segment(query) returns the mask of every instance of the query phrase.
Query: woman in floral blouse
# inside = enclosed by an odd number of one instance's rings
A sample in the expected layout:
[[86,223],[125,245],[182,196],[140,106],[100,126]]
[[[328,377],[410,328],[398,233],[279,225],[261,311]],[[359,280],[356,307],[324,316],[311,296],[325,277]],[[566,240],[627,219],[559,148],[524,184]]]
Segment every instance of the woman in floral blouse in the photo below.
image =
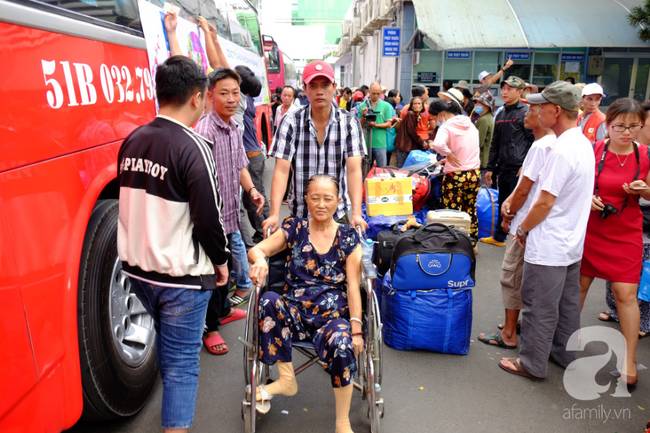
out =
[[263,294],[260,301],[260,358],[266,365],[278,364],[279,378],[275,382],[259,388],[257,410],[266,414],[270,408],[270,399],[275,395],[293,396],[297,391],[297,384],[291,360],[291,341],[309,341],[313,343],[317,353],[330,375],[336,403],[336,433],[352,433],[348,416],[353,388],[352,379],[357,367],[355,357],[363,348],[361,315],[360,276],[361,249],[359,237],[350,225],[336,223],[333,217],[337,208],[339,198],[338,183],[330,176],[316,175],[309,179],[306,198],[309,215],[306,219],[289,217],[282,223],[282,228],[249,251],[250,276],[255,285],[263,284],[268,273],[266,258],[290,248],[290,255],[287,261],[284,295],[269,291]]

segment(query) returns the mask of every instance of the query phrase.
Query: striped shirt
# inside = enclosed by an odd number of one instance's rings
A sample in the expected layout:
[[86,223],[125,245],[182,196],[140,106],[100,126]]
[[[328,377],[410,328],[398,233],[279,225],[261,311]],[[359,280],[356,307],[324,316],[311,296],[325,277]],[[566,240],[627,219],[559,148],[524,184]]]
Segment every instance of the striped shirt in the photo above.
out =
[[202,117],[195,127],[195,131],[214,143],[214,156],[216,164],[216,172],[223,204],[222,215],[225,232],[230,234],[239,230],[240,188],[240,171],[248,166],[248,161],[243,144],[242,136],[236,124],[232,118],[228,124],[214,112],[210,112]]
[[291,162],[292,169],[291,182],[293,197],[291,204],[292,215],[303,218],[307,218],[307,210],[304,200],[308,179],[313,175],[320,174],[330,175],[339,181],[341,201],[336,212],[336,218],[343,218],[350,209],[346,171],[346,161],[348,157],[362,157],[366,155],[366,147],[360,125],[357,119],[350,113],[337,107],[333,103],[329,121],[326,128],[325,139],[322,145],[318,145],[316,128],[311,118],[311,111],[308,105],[294,112],[285,115],[274,137],[269,156],[286,160]]

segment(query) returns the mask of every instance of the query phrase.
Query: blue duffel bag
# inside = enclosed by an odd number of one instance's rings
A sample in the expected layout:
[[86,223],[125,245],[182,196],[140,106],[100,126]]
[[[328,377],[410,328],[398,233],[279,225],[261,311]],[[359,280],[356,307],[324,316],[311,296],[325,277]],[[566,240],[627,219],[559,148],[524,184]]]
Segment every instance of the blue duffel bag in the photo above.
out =
[[476,206],[476,210],[478,222],[478,235],[479,239],[482,238],[494,236],[494,234],[498,220],[499,211],[499,194],[498,190],[485,187],[481,187],[477,196]]
[[462,232],[438,223],[431,223],[415,231],[407,236],[400,237],[395,245],[391,262],[392,285],[397,290],[411,291],[416,290],[447,289],[468,289],[474,287],[475,261],[473,246],[469,237]]
[[381,315],[383,323],[383,339],[388,346],[398,350],[425,350],[435,352],[451,354],[466,355],[469,350],[472,321],[472,291],[468,289],[444,289],[404,291],[394,289],[391,283],[390,273],[387,273],[382,286],[381,309]]

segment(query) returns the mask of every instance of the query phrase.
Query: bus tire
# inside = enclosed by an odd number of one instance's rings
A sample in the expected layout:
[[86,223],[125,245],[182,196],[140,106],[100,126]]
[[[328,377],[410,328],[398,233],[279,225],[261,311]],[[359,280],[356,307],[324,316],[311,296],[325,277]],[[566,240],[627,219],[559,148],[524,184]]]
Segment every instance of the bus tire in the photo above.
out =
[[[85,237],[80,265],[78,300],[78,334],[84,405],[82,419],[92,421],[97,421],[132,416],[142,409],[156,381],[158,371],[155,347],[155,334],[151,337],[153,341],[149,346],[143,345],[142,356],[129,363],[120,355],[119,346],[115,340],[111,318],[111,304],[114,300],[112,288],[116,274],[120,275],[117,253],[117,231],[118,203],[116,199],[98,201],[92,213]],[[144,318],[154,331],[152,318],[146,313]]]

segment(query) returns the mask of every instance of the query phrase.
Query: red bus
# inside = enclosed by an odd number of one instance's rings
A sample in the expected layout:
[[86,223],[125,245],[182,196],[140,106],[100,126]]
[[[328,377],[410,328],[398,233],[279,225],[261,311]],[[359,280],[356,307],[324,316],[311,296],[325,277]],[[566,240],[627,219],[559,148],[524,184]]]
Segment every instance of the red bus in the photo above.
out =
[[[116,158],[121,141],[135,128],[151,120],[155,116],[154,94],[136,0],[122,0],[118,2],[51,0],[0,1],[0,56],[4,65],[0,80],[0,198],[1,214],[0,235],[0,343],[3,348],[0,360],[0,433],[56,432],[71,426],[83,415],[90,419],[104,419],[134,415],[142,408],[156,380],[155,337],[153,323],[121,274],[116,247],[117,204]],[[228,9],[213,1],[180,0],[176,2],[188,16],[203,15],[216,24],[222,37],[230,38]],[[259,105],[260,139],[270,137],[268,103]],[[260,58],[263,54],[261,45],[256,50]]]
[[267,73],[270,90],[273,92],[279,87],[283,87],[286,85],[296,88],[300,85],[295,65],[292,59],[285,53],[280,50],[278,45],[272,37],[268,35],[263,35],[263,46],[267,64]]

